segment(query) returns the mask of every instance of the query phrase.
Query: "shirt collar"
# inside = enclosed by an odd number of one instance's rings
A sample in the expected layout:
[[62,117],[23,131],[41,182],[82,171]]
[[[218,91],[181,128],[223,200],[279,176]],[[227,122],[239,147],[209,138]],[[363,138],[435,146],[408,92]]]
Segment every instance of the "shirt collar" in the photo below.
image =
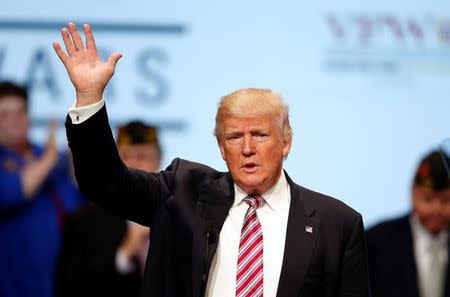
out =
[[[289,189],[289,185],[286,179],[284,171],[282,171],[280,177],[275,185],[270,189],[266,192],[260,195],[264,198],[267,205],[276,213],[281,213],[284,208],[290,205],[286,205],[290,194]],[[234,182],[235,199],[232,207],[237,207],[248,194],[244,191]]]

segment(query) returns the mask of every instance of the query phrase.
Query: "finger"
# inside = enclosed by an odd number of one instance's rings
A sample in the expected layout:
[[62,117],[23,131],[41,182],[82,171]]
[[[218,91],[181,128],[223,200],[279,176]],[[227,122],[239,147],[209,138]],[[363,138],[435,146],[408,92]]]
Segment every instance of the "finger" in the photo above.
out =
[[79,34],[75,24],[73,23],[69,23],[68,26],[72,39],[76,49],[79,50],[84,48],[84,47],[80,34]]
[[72,42],[69,32],[67,28],[63,28],[61,31],[61,33],[66,50],[69,56],[70,56],[77,51],[76,50]]
[[106,63],[107,64],[112,67],[115,68],[116,65],[118,61],[122,56],[122,54],[117,52],[113,52],[109,57]]
[[68,58],[68,57],[64,51],[62,49],[59,43],[58,42],[54,42],[53,45],[53,47],[56,53],[60,59],[63,63],[65,65]]
[[49,137],[55,137],[57,132],[58,126],[58,124],[57,120],[54,119],[50,121],[48,125],[49,133]]
[[48,124],[48,145],[55,145],[56,143],[56,137],[58,126],[58,122],[55,120],[51,120]]
[[91,27],[87,24],[85,24],[84,23],[83,28],[85,34],[86,42],[86,47],[87,49],[91,49],[97,51],[95,41]]
[[59,125],[58,120],[55,119],[51,119],[49,122],[49,129],[51,132],[55,132],[58,128]]

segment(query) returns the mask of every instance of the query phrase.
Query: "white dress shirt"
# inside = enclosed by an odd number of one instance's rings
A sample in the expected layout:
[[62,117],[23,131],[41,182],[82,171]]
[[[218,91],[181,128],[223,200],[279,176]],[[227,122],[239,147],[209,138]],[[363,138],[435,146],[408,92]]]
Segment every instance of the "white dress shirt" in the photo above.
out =
[[447,243],[448,237],[448,231],[443,231],[436,236],[431,235],[422,225],[417,217],[413,215],[410,219],[414,244],[414,252],[418,276],[418,281],[420,296],[423,297],[437,297],[442,296],[444,285],[445,273],[448,261],[448,247]]
[[[277,292],[282,265],[286,236],[288,218],[291,198],[290,193],[290,188],[283,171],[278,181],[268,192],[261,194],[266,203],[257,210],[257,214],[261,224],[263,232],[263,260],[264,266],[263,295],[266,297],[275,297]],[[238,254],[241,231],[244,219],[248,206],[243,200],[247,194],[235,184],[234,186],[235,192],[234,202],[230,210],[220,233],[218,247],[211,264],[206,292],[206,297],[235,297],[236,285],[237,263]],[[101,109],[105,104],[103,99],[97,103],[81,107],[76,107],[75,102],[68,112],[73,124],[80,124],[89,118]]]
[[[288,217],[290,205],[290,188],[285,177],[284,173],[282,173],[276,185],[269,191],[261,195],[264,199],[266,203],[256,210],[263,232],[263,265],[264,269],[263,273],[264,277],[263,282],[263,295],[266,297],[275,297],[277,292],[284,252]],[[225,221],[220,234],[218,247],[211,264],[206,292],[206,297],[236,297],[236,286],[237,264],[238,255],[241,231],[248,205],[242,200],[248,195],[235,184],[234,186],[235,192],[234,202]]]

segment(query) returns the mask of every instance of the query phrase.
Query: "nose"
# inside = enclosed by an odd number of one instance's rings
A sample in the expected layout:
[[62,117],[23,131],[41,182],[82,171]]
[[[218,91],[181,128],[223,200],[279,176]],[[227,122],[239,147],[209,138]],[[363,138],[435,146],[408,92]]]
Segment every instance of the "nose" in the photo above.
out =
[[245,135],[243,139],[243,143],[242,152],[244,156],[250,156],[254,154],[255,154],[255,149],[253,137],[250,135]]

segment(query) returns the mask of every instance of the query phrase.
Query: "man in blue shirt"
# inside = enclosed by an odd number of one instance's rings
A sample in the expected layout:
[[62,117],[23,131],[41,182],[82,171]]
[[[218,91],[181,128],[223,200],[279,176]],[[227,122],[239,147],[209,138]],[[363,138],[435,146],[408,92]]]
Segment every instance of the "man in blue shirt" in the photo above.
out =
[[81,196],[70,180],[68,173],[67,160],[58,153],[55,139],[56,125],[51,124],[47,145],[43,148],[30,143],[27,136],[29,126],[28,107],[28,98],[26,89],[11,82],[0,82],[0,243],[0,296],[5,297],[27,296],[40,297],[53,297],[53,277],[55,264],[58,253],[65,213],[75,208],[82,200]]

